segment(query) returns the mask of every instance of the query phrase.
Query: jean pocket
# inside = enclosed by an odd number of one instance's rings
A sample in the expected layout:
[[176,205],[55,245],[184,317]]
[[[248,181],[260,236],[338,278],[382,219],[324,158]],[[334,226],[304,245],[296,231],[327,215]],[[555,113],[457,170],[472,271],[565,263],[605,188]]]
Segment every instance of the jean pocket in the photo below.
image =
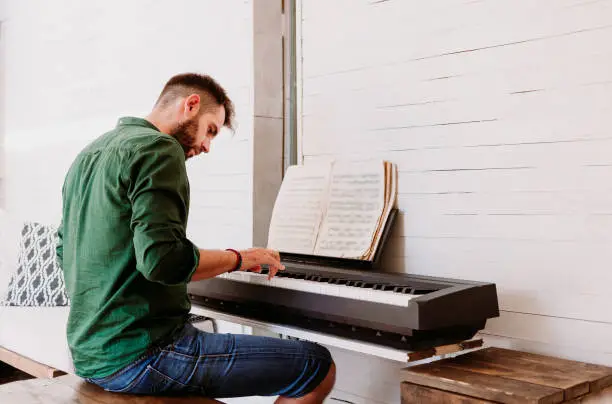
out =
[[201,393],[201,389],[193,386],[189,386],[179,382],[167,376],[150,365],[147,365],[143,372],[137,377],[126,387],[115,391],[116,392],[133,394],[152,395],[156,394],[175,395]]

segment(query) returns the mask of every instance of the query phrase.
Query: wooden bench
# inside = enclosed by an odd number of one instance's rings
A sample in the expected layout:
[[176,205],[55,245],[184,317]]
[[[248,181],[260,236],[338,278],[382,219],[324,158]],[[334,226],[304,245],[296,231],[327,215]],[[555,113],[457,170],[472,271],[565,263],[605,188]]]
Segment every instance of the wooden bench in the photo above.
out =
[[30,375],[40,378],[54,378],[66,374],[65,372],[61,371],[40,363],[14,352],[8,350],[0,346],[0,362],[5,363]]
[[451,404],[496,403],[612,403],[612,387],[605,389],[612,385],[612,368],[546,356],[499,348],[485,348],[451,358],[403,369],[401,388],[402,404],[413,403],[446,403]]
[[110,393],[73,375],[66,375],[50,379],[33,379],[0,385],[0,403],[9,403],[30,404],[39,403],[62,404],[66,403],[83,404],[175,404],[181,403],[188,404],[223,404],[219,401],[200,397],[153,397]]

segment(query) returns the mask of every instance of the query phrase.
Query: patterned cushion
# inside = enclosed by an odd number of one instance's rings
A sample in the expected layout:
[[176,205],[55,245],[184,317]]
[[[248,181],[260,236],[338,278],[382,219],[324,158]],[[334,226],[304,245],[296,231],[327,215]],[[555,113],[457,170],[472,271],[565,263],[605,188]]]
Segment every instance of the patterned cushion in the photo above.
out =
[[69,300],[66,294],[63,273],[58,263],[56,255],[56,247],[58,239],[57,229],[51,226],[38,223],[25,222],[21,234],[17,271],[13,276],[9,284],[8,294],[4,305],[13,306],[69,306]]

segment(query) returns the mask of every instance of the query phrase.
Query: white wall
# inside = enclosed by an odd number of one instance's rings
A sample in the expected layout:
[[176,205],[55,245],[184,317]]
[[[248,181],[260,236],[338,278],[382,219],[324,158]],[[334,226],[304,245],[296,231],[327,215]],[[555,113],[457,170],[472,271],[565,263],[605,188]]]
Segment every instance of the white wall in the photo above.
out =
[[125,115],[145,116],[151,108],[166,80],[175,74],[190,71],[211,74],[225,87],[236,104],[238,129],[233,136],[227,131],[215,140],[210,155],[188,162],[192,193],[192,203],[188,231],[193,240],[203,248],[250,246],[252,237],[251,161],[253,116],[252,101],[252,5],[250,1],[181,0],[160,2],[151,0],[88,2],[65,0],[50,2],[39,0],[7,0],[3,33],[6,50],[6,87],[2,88],[6,101],[7,206],[12,216],[55,223],[59,220],[63,177],[74,156],[89,141],[114,127],[118,118]]
[[612,257],[612,139],[610,132],[612,105],[612,2],[575,0],[509,0],[492,2],[456,0],[417,1],[302,0],[302,157],[306,162],[329,157],[389,159],[399,165],[399,206],[403,213],[386,255],[388,270],[496,282],[503,315],[487,324],[486,335],[489,343],[612,365],[609,343],[612,339],[612,272],[609,267]]
[[5,201],[5,154],[4,150],[5,124],[4,112],[5,108],[5,92],[1,90],[5,87],[5,67],[4,28],[3,24],[5,9],[5,2],[0,2],[0,211],[4,211]]

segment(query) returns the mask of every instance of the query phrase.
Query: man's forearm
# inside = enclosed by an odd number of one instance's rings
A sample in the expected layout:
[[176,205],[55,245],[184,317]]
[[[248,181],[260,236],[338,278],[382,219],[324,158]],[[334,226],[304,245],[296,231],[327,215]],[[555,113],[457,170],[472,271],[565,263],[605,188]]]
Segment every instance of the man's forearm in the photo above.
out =
[[237,263],[237,255],[230,251],[216,250],[200,250],[200,258],[198,266],[191,279],[191,281],[195,281],[212,278],[223,273],[227,272],[235,267]]

